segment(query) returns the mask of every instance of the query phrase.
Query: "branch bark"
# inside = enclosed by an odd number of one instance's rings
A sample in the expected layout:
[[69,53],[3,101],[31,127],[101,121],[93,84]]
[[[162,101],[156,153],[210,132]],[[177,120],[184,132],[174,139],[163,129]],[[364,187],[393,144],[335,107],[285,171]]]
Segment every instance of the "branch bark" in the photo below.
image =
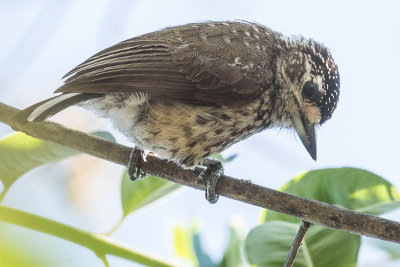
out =
[[284,267],[292,267],[297,254],[301,246],[307,232],[311,225],[310,223],[303,220],[302,221],[300,227],[290,249],[288,256],[284,265]]
[[[245,180],[237,179],[224,175],[219,179],[216,189],[217,194],[253,205],[294,216],[311,223],[355,234],[368,236],[394,242],[400,243],[400,223],[374,216],[353,211],[325,203],[288,194],[257,185]],[[103,139],[80,132],[49,121],[20,125],[12,119],[19,110],[4,104],[0,102],[0,121],[7,124],[17,131],[21,131],[38,138],[67,146],[91,155],[126,166],[129,160],[131,148],[118,144],[109,142]],[[160,159],[149,153],[142,169],[147,173],[158,176],[164,179],[194,188],[203,190],[207,189],[205,183],[196,181],[201,169],[187,170],[169,161]]]

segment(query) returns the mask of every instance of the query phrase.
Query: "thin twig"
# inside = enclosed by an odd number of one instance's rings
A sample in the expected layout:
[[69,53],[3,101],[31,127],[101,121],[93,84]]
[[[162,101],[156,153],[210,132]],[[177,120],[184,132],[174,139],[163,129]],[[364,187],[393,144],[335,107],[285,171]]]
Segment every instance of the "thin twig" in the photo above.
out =
[[0,204],[0,221],[1,221],[24,227],[64,239],[88,248],[94,252],[104,263],[106,259],[104,255],[112,255],[136,262],[144,266],[163,267],[171,267],[176,266],[176,262],[169,262],[164,259],[162,259],[158,256],[149,254],[139,250],[127,244],[115,240],[103,234],[94,233],[86,231],[33,214],[8,207]]
[[[349,210],[325,203],[288,194],[257,185],[250,182],[223,175],[219,180],[216,189],[216,194],[268,209],[294,216],[311,223],[343,231],[400,243],[400,223],[378,217]],[[13,129],[24,132],[35,137],[60,144],[100,158],[126,166],[128,162],[131,148],[104,140],[100,138],[64,127],[58,124],[51,122],[28,123],[21,126],[12,119],[19,110],[4,104],[0,103],[0,121],[10,125]],[[169,161],[160,159],[149,153],[142,168],[146,173],[158,176],[164,179],[202,190],[206,190],[206,184],[197,179],[202,169],[197,168],[193,170],[184,169]]]
[[284,267],[292,267],[296,256],[301,246],[305,236],[308,230],[311,225],[309,222],[302,220],[301,224],[294,240],[290,249],[288,256],[284,265]]

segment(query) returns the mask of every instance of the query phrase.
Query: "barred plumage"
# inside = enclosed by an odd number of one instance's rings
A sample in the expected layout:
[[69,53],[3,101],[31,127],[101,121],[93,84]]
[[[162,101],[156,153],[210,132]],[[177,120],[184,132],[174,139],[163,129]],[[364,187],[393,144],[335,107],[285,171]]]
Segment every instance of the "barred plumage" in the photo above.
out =
[[315,125],[322,124],[331,117],[338,101],[340,84],[338,69],[328,49],[323,45],[312,40],[300,37],[290,38],[261,25],[247,22],[227,22],[197,23],[168,28],[124,41],[96,54],[66,74],[64,84],[55,91],[61,95],[33,106],[20,113],[19,120],[42,120],[69,105],[78,104],[93,110],[100,115],[111,119],[116,127],[125,134],[141,149],[147,149],[165,158],[189,167],[197,164],[204,158],[221,151],[252,134],[274,126],[294,128],[311,156],[316,160]]

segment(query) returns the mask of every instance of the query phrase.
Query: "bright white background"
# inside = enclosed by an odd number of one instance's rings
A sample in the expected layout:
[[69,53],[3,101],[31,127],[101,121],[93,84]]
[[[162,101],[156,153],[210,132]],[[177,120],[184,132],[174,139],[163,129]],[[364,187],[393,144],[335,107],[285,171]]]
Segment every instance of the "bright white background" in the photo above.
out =
[[[325,43],[330,49],[339,67],[341,78],[341,92],[339,105],[333,117],[318,132],[318,162],[313,162],[294,133],[284,130],[270,130],[254,136],[228,149],[223,155],[239,154],[236,160],[225,167],[227,175],[249,179],[255,183],[277,189],[302,171],[317,168],[348,166],[365,168],[388,179],[400,190],[399,89],[400,5],[398,1],[231,1],[177,1],[78,1],[62,1],[41,0],[35,1],[0,1],[0,101],[21,108],[51,96],[53,91],[62,84],[61,77],[76,65],[100,50],[123,40],[168,26],[208,20],[227,20],[242,19],[257,22],[288,35],[299,34]],[[119,185],[122,168],[84,155],[61,163],[44,166],[21,178],[9,192],[3,203],[88,230],[104,232],[110,229],[122,214],[119,197]],[[261,209],[223,198],[215,205],[209,205],[204,198],[203,192],[187,189],[164,202],[130,216],[114,234],[114,238],[171,259],[175,258],[172,243],[172,227],[177,224],[188,226],[195,220],[198,224],[206,249],[214,260],[219,260],[226,245],[230,222],[240,223],[245,233],[257,224]],[[101,262],[88,250],[62,240],[15,227],[5,226],[8,234],[23,236],[25,240],[20,248],[45,253],[49,263],[56,263],[60,266],[102,266]],[[108,121],[93,118],[91,114],[78,108],[72,108],[54,117],[56,121],[82,130],[109,129]],[[388,266],[386,255],[365,244],[359,256],[360,266]],[[132,264],[117,258],[109,257],[111,266],[132,266]],[[0,124],[0,136],[11,132],[10,127]],[[400,211],[386,215],[400,221]],[[126,143],[125,139],[116,134],[120,142]]]

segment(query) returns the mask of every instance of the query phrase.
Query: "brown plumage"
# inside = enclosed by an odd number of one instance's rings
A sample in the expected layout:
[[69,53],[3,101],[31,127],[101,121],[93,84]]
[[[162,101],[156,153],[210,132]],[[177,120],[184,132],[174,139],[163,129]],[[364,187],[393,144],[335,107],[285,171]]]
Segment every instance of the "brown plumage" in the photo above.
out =
[[65,84],[55,91],[61,95],[35,105],[21,112],[19,120],[42,120],[73,104],[79,104],[93,110],[100,115],[111,119],[116,127],[125,134],[141,149],[148,149],[162,157],[187,166],[194,166],[206,157],[221,151],[250,135],[272,126],[294,128],[312,157],[316,159],[316,151],[314,127],[330,118],[336,106],[339,94],[339,76],[337,67],[326,47],[310,39],[286,37],[268,28],[255,23],[241,22],[206,22],[168,28],[124,41],[96,54],[66,74]]
[[[275,54],[272,47],[267,46],[276,38],[277,33],[254,24],[240,23],[210,23],[206,24],[192,24],[170,28],[130,39],[108,48],[93,56],[66,74],[65,85],[61,86],[56,92],[102,93],[117,92],[147,92],[154,100],[167,98],[192,104],[210,106],[236,106],[250,102],[259,96],[264,88],[270,85],[273,76],[271,64]],[[251,45],[255,40],[254,28],[263,31],[257,33],[260,43],[264,43],[259,47]],[[268,55],[259,52],[268,50]],[[249,37],[244,33],[253,33]],[[240,61],[234,62],[239,57]]]

